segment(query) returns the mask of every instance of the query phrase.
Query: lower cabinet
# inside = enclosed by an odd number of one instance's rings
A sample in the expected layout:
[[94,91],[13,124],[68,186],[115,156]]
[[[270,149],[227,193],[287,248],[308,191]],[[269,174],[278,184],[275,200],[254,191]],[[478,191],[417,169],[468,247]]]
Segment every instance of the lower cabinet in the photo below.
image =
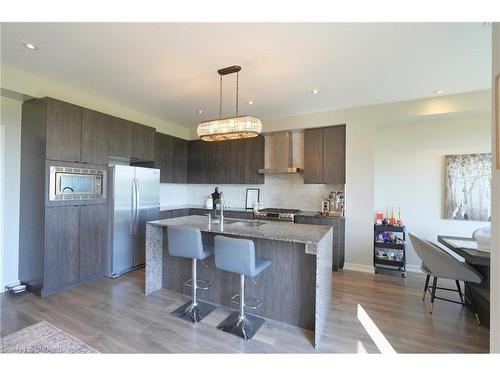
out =
[[162,211],[160,211],[160,219],[167,219],[181,217],[190,215],[190,210],[191,209],[188,208],[184,209],[177,209]]
[[80,252],[79,256],[80,260],[80,278],[84,279],[92,276],[101,274],[103,272],[104,258],[108,243],[108,205],[88,205],[80,207],[80,237],[79,235]]
[[328,225],[333,227],[333,243],[332,250],[333,254],[332,269],[335,271],[343,268],[344,264],[345,254],[345,247],[344,243],[345,233],[345,222],[344,218],[336,217],[324,217],[320,215],[314,216],[302,215],[297,215],[295,218],[295,223],[303,224],[322,225]]
[[66,206],[45,207],[45,237],[43,263],[43,283],[41,295],[46,295],[78,282],[103,273],[104,256],[108,245],[108,204],[98,205]]
[[44,264],[44,281],[43,286],[44,292],[60,288],[66,284],[74,282],[79,279],[79,237],[80,207],[76,206],[67,206],[63,207],[52,207],[46,208],[45,217],[45,241]]

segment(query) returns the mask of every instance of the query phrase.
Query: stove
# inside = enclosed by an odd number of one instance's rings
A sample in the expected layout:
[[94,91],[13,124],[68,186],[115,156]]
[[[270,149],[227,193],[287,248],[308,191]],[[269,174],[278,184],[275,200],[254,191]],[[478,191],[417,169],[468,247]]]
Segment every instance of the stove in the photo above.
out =
[[271,208],[270,208],[266,208],[258,211],[255,215],[255,219],[268,220],[285,221],[290,222],[294,222],[294,216],[300,212],[300,210],[296,209]]

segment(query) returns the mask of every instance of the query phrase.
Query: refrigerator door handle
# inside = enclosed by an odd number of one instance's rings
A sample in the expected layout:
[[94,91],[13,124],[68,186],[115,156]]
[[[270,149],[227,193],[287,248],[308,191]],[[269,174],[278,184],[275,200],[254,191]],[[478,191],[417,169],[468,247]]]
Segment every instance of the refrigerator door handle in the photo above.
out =
[[135,208],[136,214],[134,228],[134,234],[137,234],[139,222],[139,208],[140,202],[139,183],[139,179],[136,178],[135,181],[135,195],[136,199]]
[[135,215],[135,179],[132,179],[132,187],[131,185],[132,191],[132,206],[131,213],[130,228],[130,232],[133,236],[134,231]]

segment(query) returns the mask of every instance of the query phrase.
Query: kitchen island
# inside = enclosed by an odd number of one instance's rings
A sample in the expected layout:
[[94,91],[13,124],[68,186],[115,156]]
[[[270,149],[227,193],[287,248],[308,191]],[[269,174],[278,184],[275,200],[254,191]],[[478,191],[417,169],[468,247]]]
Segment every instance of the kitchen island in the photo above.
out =
[[[328,226],[298,224],[268,221],[231,219],[225,219],[222,232],[219,223],[212,223],[209,227],[207,216],[186,216],[177,218],[160,220],[148,222],[146,228],[146,270],[145,293],[149,294],[159,289],[164,288],[190,296],[191,288],[184,285],[184,281],[191,278],[191,261],[185,258],[173,257],[168,254],[168,244],[166,236],[166,228],[171,225],[197,228],[201,230],[204,244],[213,245],[214,235],[221,235],[251,239],[255,242],[256,256],[267,258],[272,261],[272,265],[255,278],[256,285],[247,282],[245,293],[248,297],[263,299],[264,305],[250,313],[303,328],[314,332],[314,346],[318,345],[326,322],[331,296],[332,276],[331,271],[333,230]],[[231,297],[239,291],[239,275],[219,270],[215,267],[213,257],[209,257],[205,262],[208,267],[199,267],[198,278],[213,281],[212,287],[207,290],[199,290],[199,299],[232,308]]]

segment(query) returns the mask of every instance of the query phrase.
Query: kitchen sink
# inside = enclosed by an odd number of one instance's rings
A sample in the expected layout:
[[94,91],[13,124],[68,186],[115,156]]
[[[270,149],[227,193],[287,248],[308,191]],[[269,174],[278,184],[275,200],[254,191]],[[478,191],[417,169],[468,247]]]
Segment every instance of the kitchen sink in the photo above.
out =
[[256,220],[238,220],[231,223],[229,223],[227,224],[236,227],[259,227],[267,222],[264,221]]

